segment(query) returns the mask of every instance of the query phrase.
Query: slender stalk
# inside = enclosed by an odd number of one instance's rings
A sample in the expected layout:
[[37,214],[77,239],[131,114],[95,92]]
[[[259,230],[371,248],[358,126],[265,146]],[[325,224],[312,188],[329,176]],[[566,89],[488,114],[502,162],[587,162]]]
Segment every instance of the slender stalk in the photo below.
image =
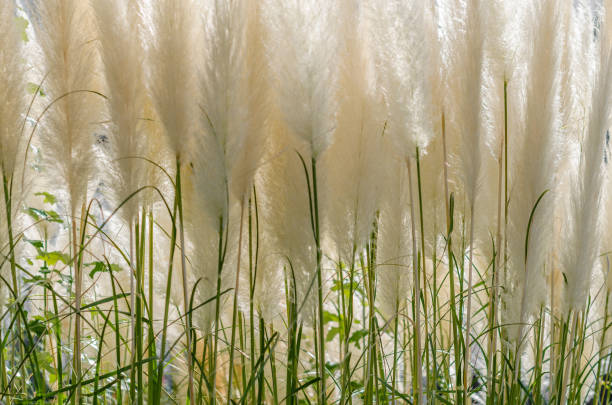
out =
[[216,377],[216,370],[218,354],[220,325],[221,287],[221,275],[223,267],[224,257],[223,239],[224,237],[224,227],[223,218],[220,216],[219,221],[218,262],[215,307],[215,325],[214,330],[212,354],[209,371],[209,382],[210,386],[209,391],[210,396],[209,400],[212,405],[216,404],[216,389],[215,385]]
[[177,155],[176,162],[176,195],[179,218],[179,226],[181,249],[181,256],[182,278],[183,288],[184,308],[186,316],[185,320],[186,336],[186,360],[188,371],[188,390],[190,402],[193,403],[195,399],[194,395],[193,376],[192,358],[191,351],[191,326],[189,323],[190,316],[186,315],[189,309],[189,305],[187,277],[185,244],[184,229],[183,213],[181,187],[181,168],[180,157]]
[[469,405],[470,401],[469,393],[471,372],[470,365],[470,346],[471,314],[472,291],[473,285],[473,245],[474,223],[474,202],[473,199],[470,203],[470,218],[469,245],[469,265],[468,276],[467,299],[467,305],[466,326],[464,342],[465,341],[464,361],[463,365],[464,367],[463,376],[464,380],[463,384],[464,388],[464,403]]
[[73,262],[75,278],[75,308],[74,359],[74,375],[76,383],[74,399],[76,404],[81,404],[81,381],[82,377],[81,366],[81,296],[81,287],[82,285],[79,265],[77,243],[77,224],[73,209],[72,224],[72,232]]
[[234,365],[234,351],[236,332],[236,323],[238,304],[240,273],[240,269],[242,246],[243,225],[244,219],[244,212],[245,208],[244,199],[246,198],[246,194],[241,201],[241,209],[239,229],[239,235],[237,259],[236,270],[236,275],[233,303],[231,336],[229,358],[229,371],[227,395],[227,401],[228,405],[231,405],[232,385],[232,381]]
[[137,223],[131,218],[129,225],[129,247],[130,269],[130,334],[131,342],[130,346],[131,350],[130,361],[130,392],[129,397],[131,402],[135,402],[136,389],[135,366],[134,368],[136,353],[136,313],[135,274],[136,265],[134,247],[134,227],[137,227]]
[[[574,343],[577,327],[578,327],[579,313],[575,312],[574,315],[574,321],[572,324],[569,341],[569,344],[567,356],[565,356],[565,350],[563,350],[563,362],[565,365],[565,369],[563,375],[561,386],[561,395],[559,403],[561,404],[565,404],[565,400],[567,393],[567,381],[570,369],[571,361],[565,359],[569,359],[570,355],[573,351],[574,347]],[[570,311],[570,314],[574,311]]]
[[604,309],[603,328],[601,336],[598,355],[599,359],[597,363],[596,381],[595,388],[595,394],[593,402],[595,404],[599,404],[600,398],[600,388],[602,384],[601,367],[603,361],[603,357],[605,341],[607,331],[609,327],[608,322],[609,312],[608,308],[610,295],[606,290],[606,296]]
[[456,376],[455,387],[456,387],[455,396],[455,402],[460,403],[459,387],[462,384],[460,366],[460,342],[458,330],[459,326],[457,321],[458,317],[456,307],[454,263],[452,250],[453,210],[452,196],[449,192],[448,165],[449,167],[446,140],[445,114],[443,112],[441,116],[442,137],[443,145],[443,162],[444,184],[445,202],[447,222],[447,246],[450,293],[451,327],[454,343],[453,347]]
[[[253,196],[255,205],[256,227],[256,234],[257,244],[254,261],[253,259],[252,214],[251,198],[248,201],[248,228],[249,272],[249,321],[250,343],[250,353],[251,359],[250,366],[252,375],[256,374],[255,337],[254,297],[257,268],[258,244],[258,226],[259,228],[257,209],[257,194],[255,188],[253,188]],[[251,399],[253,403],[255,400],[254,389],[251,393]]]
[[424,404],[422,381],[421,350],[421,340],[420,335],[421,331],[420,318],[420,299],[421,293],[419,268],[418,259],[416,239],[414,205],[413,187],[412,182],[411,159],[407,157],[406,162],[408,172],[411,220],[412,249],[413,263],[413,272],[414,284],[413,299],[415,316],[414,329],[414,352],[413,354],[415,359],[414,363],[413,386],[413,392],[418,394],[415,400],[415,404]]
[[325,405],[327,397],[326,394],[325,355],[325,341],[324,322],[323,295],[322,260],[322,256],[320,240],[319,211],[318,206],[317,179],[316,166],[316,162],[313,157],[311,161],[313,193],[314,222],[316,253],[316,271],[317,283],[318,305],[318,321],[319,357],[319,374],[320,379],[319,404]]
[[[154,315],[154,272],[154,245],[153,232],[154,228],[153,211],[149,209],[149,235],[148,240],[149,244],[148,249],[149,256],[148,267],[148,288],[149,292],[148,303],[148,315],[149,319],[148,336],[148,349],[149,357],[153,357],[156,353],[155,346]],[[154,396],[154,388],[157,382],[156,378],[155,369],[156,365],[155,361],[150,361],[148,364],[148,403],[152,403]]]
[[161,344],[160,359],[158,364],[156,381],[159,383],[157,383],[153,403],[156,405],[160,405],[162,386],[161,382],[163,378],[166,359],[166,349],[169,311],[171,292],[173,268],[174,254],[175,252],[177,231],[176,224],[176,217],[178,200],[176,197],[174,201],[172,217],[172,227],[170,243],[170,249],[168,261],[168,269],[166,285],[164,308],[164,313],[162,327]]
[[392,368],[391,397],[390,399],[391,403],[395,403],[396,389],[397,371],[398,349],[398,345],[399,321],[399,300],[397,300],[395,304],[395,315],[393,327],[393,359]]
[[[429,339],[428,313],[427,308],[428,304],[427,297],[427,278],[426,265],[425,240],[423,206],[420,162],[419,149],[417,146],[416,151],[417,185],[418,189],[419,215],[422,265],[423,285],[422,293],[423,295],[423,311],[424,325],[426,341]],[[425,366],[427,378],[427,393],[435,399],[435,382],[432,382],[429,376],[429,366],[430,362],[429,355],[429,350],[427,350],[427,343],[425,343]]]
[[[497,227],[496,240],[494,248],[494,257],[492,277],[491,280],[489,318],[489,327],[488,358],[489,362],[488,366],[487,403],[492,403],[493,397],[495,390],[495,379],[497,352],[497,331],[496,327],[498,323],[497,319],[498,309],[498,272],[500,267],[501,251],[501,221],[502,199],[503,157],[505,142],[505,137],[502,137],[500,144],[500,152],[498,162],[498,192],[497,215]],[[507,117],[505,108],[504,119],[505,126],[507,126]],[[505,87],[504,85],[504,100],[505,98]]]
[[[19,287],[15,256],[15,248],[12,225],[12,178],[8,179],[3,169],[3,186],[6,217],[6,222],[9,246],[9,258],[13,288],[15,295],[15,299],[19,301]],[[15,312],[16,320],[16,328],[18,349],[21,356],[23,359],[25,353],[25,349],[21,343],[22,329],[21,319]],[[22,373],[23,383],[23,387],[25,390],[25,373]]]

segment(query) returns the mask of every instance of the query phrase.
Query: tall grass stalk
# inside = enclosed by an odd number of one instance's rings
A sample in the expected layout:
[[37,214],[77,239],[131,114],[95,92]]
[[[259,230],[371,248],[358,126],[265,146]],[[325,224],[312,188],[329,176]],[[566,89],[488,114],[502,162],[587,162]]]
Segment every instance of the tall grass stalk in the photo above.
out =
[[414,327],[413,332],[414,345],[413,352],[414,359],[413,366],[413,389],[414,395],[417,395],[416,400],[417,404],[424,404],[424,397],[422,383],[421,346],[421,313],[420,309],[421,295],[419,264],[417,249],[416,232],[416,219],[414,209],[415,200],[413,196],[412,173],[411,167],[412,165],[410,157],[406,161],[409,183],[410,207],[411,228],[412,242],[413,270],[413,277],[414,287],[412,300],[413,304]]
[[[186,254],[186,248],[184,228],[182,195],[181,180],[181,167],[180,156],[177,154],[176,161],[176,195],[178,211],[179,226],[181,250],[181,261],[184,307],[185,315],[189,310],[189,301],[188,297],[189,291],[187,281]],[[193,377],[193,371],[191,349],[191,340],[192,334],[188,320],[190,317],[186,315],[184,322],[185,322],[186,350],[186,361],[188,369],[188,389],[190,402],[194,402],[195,398],[194,394]]]
[[[229,351],[229,368],[228,377],[227,402],[230,405],[232,396],[232,382],[234,371],[234,359],[237,318],[239,289],[240,273],[240,268],[242,252],[242,245],[243,227],[245,206],[244,199],[240,203],[240,216],[239,231],[238,248],[236,265],[235,284],[233,297],[232,314],[232,318],[231,337]],[[253,314],[251,310],[250,317],[252,318]],[[254,322],[251,318],[250,323]],[[252,288],[250,285],[249,287],[250,291]],[[253,333],[251,329],[251,337]],[[260,333],[264,333],[261,330]]]

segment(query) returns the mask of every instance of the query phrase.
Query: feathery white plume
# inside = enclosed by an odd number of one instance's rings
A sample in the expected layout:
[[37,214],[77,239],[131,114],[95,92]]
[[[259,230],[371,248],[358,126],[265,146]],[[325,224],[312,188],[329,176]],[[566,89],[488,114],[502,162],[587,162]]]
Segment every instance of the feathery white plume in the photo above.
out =
[[410,220],[408,183],[407,170],[404,162],[397,159],[391,169],[396,173],[394,178],[395,184],[390,184],[389,189],[384,191],[389,195],[383,202],[380,217],[378,257],[377,269],[378,275],[378,290],[377,299],[385,316],[389,317],[396,316],[396,312],[402,310],[406,305],[405,300],[411,296],[412,282],[411,278],[412,256],[412,248],[410,236]]
[[[508,251],[509,269],[512,279],[507,289],[507,308],[513,308],[507,323],[517,323],[538,311],[546,298],[546,280],[545,261],[548,256],[551,230],[551,213],[554,206],[554,188],[557,171],[560,140],[558,120],[559,111],[558,92],[559,70],[559,8],[556,0],[540,0],[533,5],[529,36],[524,40],[533,45],[528,54],[528,72],[525,105],[525,127],[522,133],[513,134],[510,150],[510,185],[509,206]],[[531,219],[527,245],[526,238],[530,217]],[[537,208],[531,217],[538,201]]]
[[424,150],[433,135],[430,122],[431,118],[429,108],[430,104],[427,78],[425,70],[429,60],[425,45],[426,32],[425,19],[425,6],[419,2],[406,3],[398,0],[379,3],[371,10],[376,49],[377,67],[379,74],[379,83],[382,87],[388,112],[388,132],[391,139],[401,157],[414,156],[417,147]]
[[480,0],[468,1],[465,10],[456,7],[456,12],[465,13],[459,18],[462,23],[459,27],[460,31],[450,51],[449,64],[450,68],[448,84],[451,95],[449,111],[449,117],[457,133],[459,144],[458,158],[461,170],[460,175],[468,202],[472,206],[477,199],[477,191],[481,179],[482,153],[484,138],[481,123],[481,94],[483,82],[484,40],[481,18]]
[[[596,72],[594,78],[588,125],[582,144],[582,150],[572,198],[572,214],[569,245],[566,249],[565,265],[568,287],[566,291],[564,303],[567,309],[580,310],[584,307],[589,291],[592,274],[599,252],[602,230],[601,223],[602,213],[602,201],[605,194],[604,185],[604,161],[607,132],[610,124],[612,81],[612,68],[611,51],[607,38],[599,36],[598,41]],[[589,19],[582,19],[586,24],[581,28],[592,35],[593,29],[588,23]]]
[[347,0],[342,3],[343,9],[341,26],[343,26],[339,86],[341,93],[338,110],[338,126],[334,135],[334,141],[321,161],[323,172],[327,174],[323,180],[322,195],[325,233],[331,238],[339,256],[337,259],[350,263],[353,258],[354,251],[364,247],[369,235],[380,200],[385,166],[382,159],[383,153],[384,119],[380,106],[381,99],[374,93],[373,70],[365,44],[366,40],[363,14],[363,10],[356,8],[354,0]]
[[79,0],[45,0],[36,2],[39,19],[35,20],[34,28],[44,56],[47,76],[43,87],[52,100],[57,100],[43,118],[44,129],[41,137],[46,163],[62,181],[56,183],[63,190],[72,214],[86,198],[87,186],[95,167],[95,161],[92,147],[94,140],[93,125],[99,118],[100,96],[90,92],[97,90],[94,86],[94,71],[96,64],[93,24],[87,2]]
[[338,50],[337,37],[334,27],[337,8],[333,2],[321,2],[313,0],[266,0],[265,5],[267,26],[269,30],[268,51],[270,58],[270,67],[274,75],[278,105],[288,126],[293,133],[308,144],[312,156],[316,161],[331,143],[331,136],[335,126]]
[[151,43],[148,64],[150,68],[149,77],[149,89],[160,120],[164,128],[171,150],[184,164],[190,156],[191,137],[195,130],[194,126],[198,102],[196,80],[196,65],[195,60],[196,38],[195,33],[198,26],[196,17],[200,9],[196,7],[193,0],[156,0],[153,5],[152,16],[152,25],[149,39]]
[[259,22],[256,6],[242,0],[223,1],[215,0],[208,10],[205,25],[205,36],[206,52],[202,77],[202,97],[204,114],[205,134],[198,138],[195,175],[201,187],[201,192],[207,194],[210,201],[209,208],[217,215],[221,215],[228,209],[223,207],[227,202],[229,186],[239,200],[243,200],[250,188],[255,171],[260,161],[264,144],[263,133],[264,115],[266,100],[263,84],[264,73],[262,67],[261,45],[246,33],[258,35]]
[[[143,117],[144,97],[143,65],[144,53],[140,44],[139,31],[140,23],[136,7],[131,7],[126,0],[94,0],[92,4],[95,12],[99,33],[98,37],[108,92],[108,99],[107,103],[111,119],[110,129],[111,139],[110,146],[113,150],[110,154],[113,160],[110,164],[114,178],[113,189],[117,202],[121,202],[140,187],[145,185],[147,170],[156,170],[141,158],[146,149],[147,138],[140,128]],[[132,197],[122,212],[125,219],[130,223],[138,213],[139,202],[143,198],[141,193]]]
[[25,86],[25,66],[22,53],[22,39],[17,24],[16,5],[14,0],[4,0],[0,6],[0,38],[4,38],[0,50],[0,158],[3,175],[10,179],[15,169],[16,159],[20,150],[23,137],[22,130],[27,108]]

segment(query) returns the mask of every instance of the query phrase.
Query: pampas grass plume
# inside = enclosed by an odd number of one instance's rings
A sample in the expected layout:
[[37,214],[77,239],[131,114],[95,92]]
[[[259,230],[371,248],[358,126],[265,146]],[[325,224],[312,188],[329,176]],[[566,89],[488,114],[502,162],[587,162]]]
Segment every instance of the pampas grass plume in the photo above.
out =
[[[594,77],[588,124],[583,143],[579,166],[572,199],[573,218],[570,244],[566,249],[565,265],[568,285],[565,298],[565,304],[568,309],[580,310],[584,307],[589,291],[593,270],[599,253],[602,231],[602,204],[606,191],[604,187],[605,183],[604,161],[606,142],[606,135],[610,124],[612,81],[612,70],[611,49],[605,34],[599,37],[597,53],[599,58]],[[583,29],[590,33],[592,29],[587,24]]]
[[0,101],[0,149],[0,157],[3,175],[10,179],[15,169],[16,161],[23,138],[22,128],[24,123],[27,108],[25,86],[25,74],[26,70],[22,54],[22,39],[17,24],[16,5],[14,0],[5,0],[0,5],[0,36],[3,40],[3,44],[0,48]]
[[334,28],[337,15],[337,8],[334,2],[320,2],[313,0],[302,1],[294,0],[265,0],[265,24],[269,29],[268,34],[267,50],[273,77],[277,104],[288,126],[294,135],[305,142],[309,147],[310,153],[316,161],[329,146],[336,123],[336,103],[338,56],[337,34]]
[[160,0],[153,3],[152,10],[152,22],[147,39],[151,42],[148,54],[148,65],[150,69],[148,76],[148,85],[152,100],[167,137],[169,146],[176,156],[186,161],[190,156],[191,139],[195,131],[194,126],[197,113],[197,96],[196,73],[197,67],[196,52],[196,34],[198,27],[196,16],[200,10],[192,0]]
[[72,216],[86,198],[88,183],[94,173],[95,163],[94,153],[92,147],[94,140],[92,123],[99,119],[100,96],[89,92],[97,90],[94,73],[96,64],[93,24],[88,3],[78,0],[44,0],[36,3],[40,18],[35,25],[35,31],[43,53],[47,76],[44,84],[46,92],[53,99],[61,98],[44,117],[44,128],[41,140],[45,153],[45,158],[51,177],[62,179],[60,183],[69,204]]
[[[111,172],[115,180],[113,187],[117,203],[121,202],[140,187],[144,186],[147,170],[153,170],[153,166],[136,157],[142,155],[148,140],[141,130],[143,116],[144,88],[142,69],[144,58],[143,50],[140,44],[139,31],[140,23],[136,9],[123,0],[94,0],[92,4],[95,12],[99,34],[100,51],[102,58],[109,97],[107,103],[111,119],[110,131],[112,152],[110,166],[115,169]],[[129,224],[137,215],[142,193],[133,196],[122,213]]]

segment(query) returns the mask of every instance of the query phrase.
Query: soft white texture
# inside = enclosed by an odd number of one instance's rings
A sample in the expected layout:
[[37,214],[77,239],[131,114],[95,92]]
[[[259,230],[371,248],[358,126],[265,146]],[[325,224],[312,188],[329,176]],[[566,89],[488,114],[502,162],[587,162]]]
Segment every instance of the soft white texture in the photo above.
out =
[[394,0],[386,2],[373,2],[370,12],[372,21],[372,31],[375,41],[375,49],[379,84],[384,92],[389,125],[388,134],[397,149],[397,155],[404,157],[413,156],[417,148],[424,149],[432,137],[429,92],[425,71],[429,64],[426,43],[427,34],[425,22],[425,5],[420,2],[405,2]]
[[167,136],[170,149],[185,163],[190,156],[191,137],[196,130],[195,126],[198,104],[196,80],[196,34],[198,26],[196,17],[200,11],[193,0],[156,0],[152,7],[152,26],[147,39],[150,43],[149,56],[147,61],[150,69],[148,78],[149,84],[149,90],[158,115]]
[[356,7],[353,0],[343,1],[342,39],[339,85],[340,94],[338,110],[338,126],[334,134],[334,140],[321,162],[322,171],[326,174],[322,182],[322,195],[324,219],[324,233],[330,238],[335,248],[334,258],[349,264],[353,258],[354,250],[358,251],[364,247],[368,239],[380,203],[383,183],[381,179],[385,174],[386,163],[382,163],[384,134],[384,113],[380,107],[382,99],[374,91],[372,74],[373,68],[366,45],[366,30],[363,10]]
[[267,50],[276,92],[277,104],[288,126],[295,135],[307,143],[312,157],[317,160],[331,143],[333,131],[335,127],[338,57],[338,49],[336,28],[337,8],[334,2],[323,2],[315,0],[265,0],[265,19],[268,32]]
[[[529,316],[537,312],[546,299],[547,283],[545,264],[548,257],[552,228],[551,217],[554,201],[560,142],[559,125],[559,98],[558,93],[559,73],[559,11],[558,2],[554,0],[540,0],[534,4],[531,10],[530,31],[524,41],[532,45],[527,54],[527,85],[525,94],[511,101],[525,103],[524,130],[511,136],[509,168],[510,172],[509,211],[510,221],[508,228],[508,263],[511,285],[506,291],[507,307],[513,309],[506,314],[510,317],[504,322],[515,323],[526,320]],[[547,190],[534,213],[529,233],[528,254],[525,258],[525,241],[529,219],[538,198]]]
[[[605,177],[604,162],[607,132],[610,124],[612,81],[612,69],[611,50],[605,37],[599,37],[598,57],[588,120],[588,129],[583,140],[579,167],[572,196],[572,223],[570,244],[566,249],[565,265],[568,285],[565,298],[565,304],[568,309],[577,310],[584,308],[589,291],[592,275],[600,248],[602,229],[602,204],[605,194],[604,181]],[[590,24],[581,29],[592,32]]]
[[96,64],[94,26],[87,3],[80,0],[40,0],[35,3],[40,19],[35,20],[34,28],[43,53],[46,77],[44,88],[49,100],[59,99],[43,117],[41,136],[41,142],[50,176],[60,180],[55,183],[64,194],[68,204],[70,213],[74,216],[75,211],[86,198],[88,183],[95,167],[95,161],[92,146],[94,142],[94,123],[99,119],[100,95],[90,93],[96,90],[94,71]]
[[[139,35],[140,20],[138,14],[138,9],[125,0],[93,0],[92,4],[95,12],[99,35],[100,53],[104,68],[108,96],[107,105],[111,120],[109,127],[111,152],[110,156],[112,160],[108,165],[114,180],[112,188],[117,202],[121,203],[132,193],[146,184],[147,171],[158,170],[149,163],[140,158],[144,155],[149,138],[142,130],[145,88],[143,74],[144,52],[141,46]],[[137,216],[143,192],[132,197],[121,212],[125,220],[129,223]]]
[[10,179],[15,169],[16,158],[23,144],[23,136],[22,129],[27,108],[25,86],[25,75],[26,69],[23,54],[22,39],[17,24],[16,5],[14,0],[3,0],[0,5],[0,38],[2,38],[2,45],[0,49],[0,158],[3,175]]

